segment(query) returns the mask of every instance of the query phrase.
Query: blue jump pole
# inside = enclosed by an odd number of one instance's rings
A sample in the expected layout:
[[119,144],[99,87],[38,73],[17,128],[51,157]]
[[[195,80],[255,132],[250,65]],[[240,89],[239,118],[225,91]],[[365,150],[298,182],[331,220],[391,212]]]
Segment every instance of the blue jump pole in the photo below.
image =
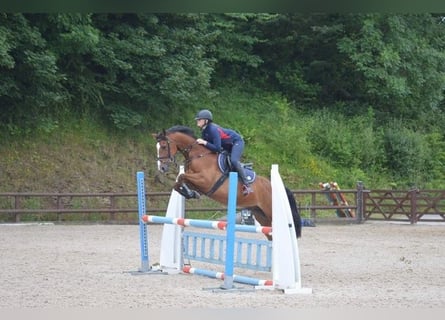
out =
[[224,284],[220,287],[223,289],[233,289],[234,287],[233,283],[234,279],[234,258],[235,236],[236,213],[237,197],[237,192],[238,176],[237,172],[230,172],[229,179],[229,192],[228,197],[227,220],[227,224],[226,231],[227,235],[226,244],[226,252]]
[[137,185],[138,205],[139,225],[140,239],[141,261],[141,268],[138,270],[141,272],[146,272],[150,269],[149,265],[148,242],[147,229],[147,225],[142,221],[142,217],[146,214],[145,193],[144,172],[139,171],[137,174]]
[[149,240],[147,226],[145,222],[143,221],[143,217],[146,216],[146,202],[145,191],[144,172],[138,171],[136,175],[137,187],[138,209],[139,224],[140,240],[141,266],[139,270],[131,273],[134,275],[151,274],[168,274],[159,269],[154,269],[150,266],[149,261]]

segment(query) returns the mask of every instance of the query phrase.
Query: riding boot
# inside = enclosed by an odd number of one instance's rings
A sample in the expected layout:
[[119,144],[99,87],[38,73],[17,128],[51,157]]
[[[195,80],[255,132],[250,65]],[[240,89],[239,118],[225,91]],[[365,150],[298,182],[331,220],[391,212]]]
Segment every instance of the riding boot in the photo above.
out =
[[243,184],[243,195],[248,195],[248,194],[253,192],[253,190],[250,186],[245,175],[244,170],[239,162],[236,164],[234,164],[234,167],[238,173],[239,176]]
[[192,190],[185,184],[187,183],[182,183],[181,187],[180,185],[177,191],[187,199],[189,199],[194,198],[199,199],[200,197],[199,193],[194,190]]

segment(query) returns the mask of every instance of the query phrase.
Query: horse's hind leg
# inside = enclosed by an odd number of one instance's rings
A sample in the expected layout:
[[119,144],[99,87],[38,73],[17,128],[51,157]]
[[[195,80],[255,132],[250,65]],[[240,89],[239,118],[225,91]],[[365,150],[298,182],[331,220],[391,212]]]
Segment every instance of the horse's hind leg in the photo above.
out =
[[[268,218],[261,208],[257,207],[251,207],[250,209],[255,218],[261,226],[271,226],[272,224],[272,222],[270,218]],[[268,240],[272,240],[272,236],[268,235],[266,235],[266,236]]]

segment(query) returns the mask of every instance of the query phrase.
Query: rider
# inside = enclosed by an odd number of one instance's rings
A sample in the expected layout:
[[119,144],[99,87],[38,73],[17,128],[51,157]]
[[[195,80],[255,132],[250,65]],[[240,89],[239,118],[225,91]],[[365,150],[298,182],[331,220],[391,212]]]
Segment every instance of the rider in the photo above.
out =
[[197,139],[197,143],[201,144],[211,151],[218,152],[225,150],[229,152],[232,165],[236,170],[243,183],[243,194],[247,195],[253,191],[245,175],[240,163],[240,159],[244,150],[244,141],[241,135],[233,130],[221,127],[213,122],[213,116],[210,110],[204,109],[198,112],[195,118],[197,125],[202,131],[202,138]]

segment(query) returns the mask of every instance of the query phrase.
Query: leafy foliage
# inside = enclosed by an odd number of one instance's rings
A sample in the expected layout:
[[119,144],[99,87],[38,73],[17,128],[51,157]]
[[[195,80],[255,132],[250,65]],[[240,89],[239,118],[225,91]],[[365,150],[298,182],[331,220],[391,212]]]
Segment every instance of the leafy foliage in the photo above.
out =
[[445,68],[444,39],[443,24],[429,14],[388,15],[370,14],[363,16],[360,30],[341,39],[338,44],[340,51],[346,53],[358,72],[363,76],[362,91],[364,98],[379,106],[380,111],[413,119],[420,113],[438,105],[443,99],[443,88],[445,83],[444,72]]
[[223,125],[233,126],[243,133],[260,169],[266,170],[271,161],[285,165],[287,173],[295,185],[339,174],[352,185],[356,179],[378,180],[373,174],[408,185],[442,185],[444,154],[445,23],[442,14],[389,14],[385,13],[349,14],[191,13],[52,13],[44,14],[0,13],[0,129],[5,142],[10,135],[20,138],[35,134],[49,135],[60,130],[72,116],[80,120],[89,119],[113,132],[130,136],[136,132],[165,128],[167,123],[188,123],[197,109],[204,107],[215,110]]

